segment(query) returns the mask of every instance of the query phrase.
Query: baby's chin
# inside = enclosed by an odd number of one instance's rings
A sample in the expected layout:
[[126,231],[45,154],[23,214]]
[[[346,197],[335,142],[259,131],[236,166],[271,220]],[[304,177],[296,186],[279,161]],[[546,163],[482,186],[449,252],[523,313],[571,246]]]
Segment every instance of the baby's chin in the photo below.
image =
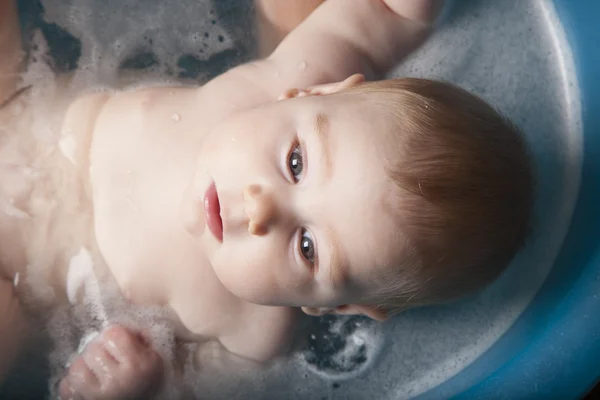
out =
[[250,303],[262,305],[273,305],[266,290],[262,290],[258,287],[249,286],[247,280],[243,276],[239,276],[233,271],[224,269],[231,269],[219,263],[213,263],[210,256],[209,258],[212,268],[217,278],[225,290],[238,299]]

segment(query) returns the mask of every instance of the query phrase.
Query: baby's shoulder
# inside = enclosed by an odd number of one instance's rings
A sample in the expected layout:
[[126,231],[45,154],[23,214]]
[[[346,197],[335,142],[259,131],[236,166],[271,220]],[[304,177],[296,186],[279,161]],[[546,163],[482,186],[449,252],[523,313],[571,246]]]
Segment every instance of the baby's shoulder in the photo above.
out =
[[209,106],[223,108],[230,112],[235,112],[250,108],[262,103],[273,100],[268,80],[266,79],[261,62],[252,62],[234,68],[213,79],[207,83],[200,89],[201,97]]
[[309,68],[301,62],[295,70],[282,66],[273,59],[263,59],[244,64],[234,68],[208,82],[201,90],[205,96],[206,101],[219,106],[223,104],[228,111],[238,111],[276,100],[286,91],[292,88],[303,88],[328,82],[323,72],[315,68]]
[[80,148],[88,149],[91,138],[91,132],[102,107],[106,103],[110,96],[108,92],[90,92],[75,97],[70,103],[66,109],[64,117],[61,126],[61,136],[65,137],[76,136],[74,141],[86,143],[78,143]]

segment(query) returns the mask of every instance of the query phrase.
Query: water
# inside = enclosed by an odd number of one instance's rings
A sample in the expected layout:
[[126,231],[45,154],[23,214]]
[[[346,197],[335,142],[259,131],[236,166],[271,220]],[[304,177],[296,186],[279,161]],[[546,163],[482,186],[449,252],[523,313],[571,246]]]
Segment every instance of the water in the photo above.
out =
[[23,24],[31,29],[39,28],[44,34],[54,55],[53,65],[62,70],[75,70],[82,85],[113,86],[123,86],[117,77],[127,75],[125,71],[135,69],[135,83],[139,85],[139,70],[145,70],[155,80],[191,79],[203,82],[237,64],[248,59],[254,48],[250,25],[251,1],[224,0],[212,3],[206,0],[179,3],[166,1],[112,0],[99,3],[93,0],[63,0],[23,1],[19,4],[23,12]]
[[[409,398],[424,392],[458,373],[492,345],[511,325],[531,300],[548,273],[568,225],[578,187],[581,161],[581,136],[579,95],[570,54],[550,1],[488,0],[458,1],[431,41],[395,69],[393,76],[431,77],[452,81],[480,95],[502,111],[523,129],[531,145],[539,175],[535,233],[532,241],[503,276],[486,291],[456,304],[409,311],[381,325],[361,318],[323,319],[308,336],[306,347],[289,362],[278,363],[259,374],[250,374],[238,382],[210,382],[202,377],[197,380],[198,392],[205,398],[363,399],[367,398],[390,399]],[[36,12],[35,3],[29,2],[29,15],[23,19],[26,26],[41,26],[54,56],[54,69],[75,71],[73,91],[92,86],[114,87],[140,84],[138,77],[141,72],[150,81],[161,83],[173,82],[201,83],[232,66],[249,58],[254,48],[248,16],[249,2],[184,0],[174,1],[144,0],[115,1],[71,0],[45,0],[45,13]]]

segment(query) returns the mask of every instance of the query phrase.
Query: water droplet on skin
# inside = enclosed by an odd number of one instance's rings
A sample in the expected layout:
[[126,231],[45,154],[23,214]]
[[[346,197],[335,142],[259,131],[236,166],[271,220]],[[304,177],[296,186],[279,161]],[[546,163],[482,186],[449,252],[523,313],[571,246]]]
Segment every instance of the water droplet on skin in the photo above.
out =
[[304,61],[303,61],[298,64],[298,69],[302,70],[306,69],[307,65],[308,64]]
[[13,286],[16,288],[18,286],[19,282],[19,272],[17,272],[14,277],[13,280]]
[[180,122],[181,118],[182,117],[178,114],[177,113],[173,114],[171,118],[172,120],[172,121],[176,122]]

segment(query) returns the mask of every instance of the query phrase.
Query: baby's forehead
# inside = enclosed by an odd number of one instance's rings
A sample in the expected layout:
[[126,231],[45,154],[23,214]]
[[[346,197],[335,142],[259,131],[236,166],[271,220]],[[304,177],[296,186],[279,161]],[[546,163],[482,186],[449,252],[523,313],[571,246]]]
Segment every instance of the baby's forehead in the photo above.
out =
[[389,190],[382,196],[357,196],[354,200],[357,208],[348,207],[345,218],[340,221],[338,229],[348,264],[348,269],[356,269],[361,275],[365,274],[369,276],[374,274],[378,275],[389,266],[396,265],[398,261],[404,258],[407,248],[406,236],[402,229],[398,206],[393,205],[396,201]]
[[354,103],[348,102],[330,118],[331,133],[334,140],[340,140],[338,146],[344,148],[356,148],[349,154],[358,162],[368,163],[370,166],[385,167],[391,162],[395,162],[399,157],[405,157],[406,140],[411,139],[408,135],[409,127],[402,123],[401,119],[394,110],[403,107],[397,104],[392,107],[386,103],[374,98],[370,100],[363,99],[359,102]]

